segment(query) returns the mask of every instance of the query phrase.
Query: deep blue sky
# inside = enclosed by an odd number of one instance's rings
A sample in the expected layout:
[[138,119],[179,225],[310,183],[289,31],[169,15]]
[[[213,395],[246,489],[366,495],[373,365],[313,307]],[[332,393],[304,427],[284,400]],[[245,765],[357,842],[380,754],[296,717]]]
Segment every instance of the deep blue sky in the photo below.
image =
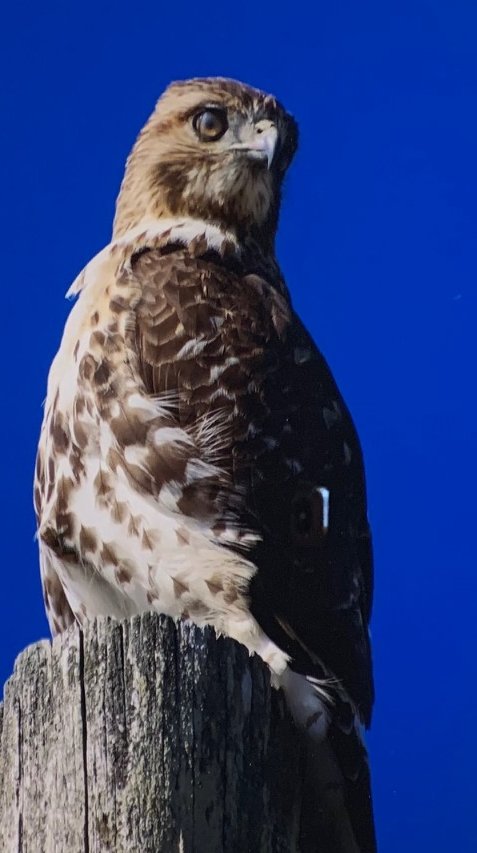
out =
[[475,556],[476,431],[475,372],[477,211],[477,5],[470,0],[375,2],[292,3],[140,3],[35,3],[31,0],[3,12],[0,58],[2,83],[0,165],[2,196],[2,478],[3,594],[0,604],[0,684],[10,673],[16,653],[48,632],[40,592],[31,497],[31,478],[47,373],[68,308],[62,296],[82,265],[109,240],[114,201],[129,148],[160,92],[170,80],[206,74],[230,75],[276,93],[300,122],[301,146],[287,183],[278,250],[296,304],[333,368],[360,431],[367,464],[371,521],[374,527],[377,580],[373,631],[378,699],[370,742],[381,853],[476,851],[476,638],[477,562]]

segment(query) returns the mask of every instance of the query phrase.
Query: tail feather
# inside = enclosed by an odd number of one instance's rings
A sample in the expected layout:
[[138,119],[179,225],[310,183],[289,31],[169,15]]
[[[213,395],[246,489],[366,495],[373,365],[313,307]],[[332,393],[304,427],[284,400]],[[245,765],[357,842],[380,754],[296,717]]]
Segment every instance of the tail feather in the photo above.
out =
[[338,695],[331,685],[297,673],[288,668],[281,679],[289,708],[304,740],[307,759],[306,777],[304,781],[302,821],[301,853],[376,853],[377,849],[375,835],[368,761],[360,727],[351,704]]

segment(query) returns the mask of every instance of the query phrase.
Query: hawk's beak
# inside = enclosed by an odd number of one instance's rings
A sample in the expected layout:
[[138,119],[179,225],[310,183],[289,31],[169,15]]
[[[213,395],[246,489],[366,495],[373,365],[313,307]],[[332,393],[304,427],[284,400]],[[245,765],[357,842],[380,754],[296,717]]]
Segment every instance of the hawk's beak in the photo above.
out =
[[275,154],[278,138],[278,131],[275,125],[271,122],[267,120],[263,120],[254,124],[250,138],[246,141],[230,146],[235,150],[240,150],[246,153],[253,159],[266,161],[268,169],[271,167]]

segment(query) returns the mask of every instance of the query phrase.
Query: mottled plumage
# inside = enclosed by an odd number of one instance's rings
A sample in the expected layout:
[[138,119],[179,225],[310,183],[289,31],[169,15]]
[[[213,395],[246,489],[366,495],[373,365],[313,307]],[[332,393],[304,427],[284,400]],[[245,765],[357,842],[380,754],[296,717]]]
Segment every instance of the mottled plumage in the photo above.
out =
[[368,630],[372,593],[372,562],[361,451],[352,421],[326,363],[294,311],[273,252],[282,179],[296,147],[297,125],[274,98],[230,80],[205,79],[172,85],[161,99],[132,151],[118,201],[112,242],[89,263],[69,291],[79,296],[67,322],[61,346],[51,368],[35,478],[35,501],[45,602],[53,634],[100,614],[122,617],[150,609],[209,625],[247,645],[270,665],[275,685],[283,687],[296,721],[307,730],[317,754],[315,781],[334,818],[320,817],[330,851],[369,853],[375,849],[366,757],[358,727],[369,723],[373,697]]

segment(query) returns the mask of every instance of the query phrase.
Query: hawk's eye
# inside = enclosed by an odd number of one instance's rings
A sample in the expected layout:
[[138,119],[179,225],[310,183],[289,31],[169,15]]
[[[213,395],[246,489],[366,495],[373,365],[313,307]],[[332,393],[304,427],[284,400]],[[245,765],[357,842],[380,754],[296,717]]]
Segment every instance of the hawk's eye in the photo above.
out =
[[209,108],[196,114],[193,119],[193,127],[201,141],[215,141],[222,137],[228,128],[227,116],[225,110]]

